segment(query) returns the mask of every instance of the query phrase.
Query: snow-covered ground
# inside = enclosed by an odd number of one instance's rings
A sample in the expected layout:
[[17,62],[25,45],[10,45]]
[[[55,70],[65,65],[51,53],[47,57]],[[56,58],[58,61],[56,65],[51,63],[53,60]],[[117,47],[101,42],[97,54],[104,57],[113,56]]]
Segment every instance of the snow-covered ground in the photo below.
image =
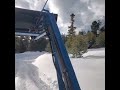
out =
[[[26,53],[16,54],[15,55],[15,85],[16,90],[58,90],[58,86],[56,74],[56,70],[55,69],[52,61],[52,57],[50,53],[42,52],[24,52]],[[105,49],[103,48],[99,48],[101,49],[94,49],[88,50],[88,52],[83,55],[83,58],[70,58],[74,69],[80,85],[81,89],[82,90],[105,90]]]

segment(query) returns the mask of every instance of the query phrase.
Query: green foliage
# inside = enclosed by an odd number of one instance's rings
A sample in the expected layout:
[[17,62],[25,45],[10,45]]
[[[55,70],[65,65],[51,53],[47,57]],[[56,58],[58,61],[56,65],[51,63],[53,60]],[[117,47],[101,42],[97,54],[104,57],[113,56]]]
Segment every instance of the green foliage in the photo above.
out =
[[88,32],[86,36],[87,36],[87,40],[90,41],[94,41],[96,37],[92,32]]
[[36,41],[32,40],[31,40],[29,48],[29,51],[44,51],[47,45],[47,42],[45,38],[42,38]]
[[100,31],[103,32],[105,31],[105,25],[102,27],[101,27]]
[[64,34],[61,35],[61,36],[64,43],[64,45],[67,39],[66,35]]
[[73,18],[74,18],[75,15],[71,15],[71,26],[67,27],[70,29],[68,31],[68,35],[66,39],[67,39],[65,45],[66,45],[67,51],[73,55],[73,57],[81,57],[82,53],[83,51],[83,53],[87,51],[87,39],[84,34],[86,32],[79,32],[77,36],[75,32],[76,27],[73,26],[74,22]]
[[73,57],[81,57],[82,53],[82,52],[86,52],[87,50],[87,43],[86,38],[85,40],[83,35],[77,35],[74,37],[70,37],[67,39],[66,46],[69,53],[73,54]]
[[88,46],[87,44],[88,48],[91,48],[91,45],[92,47],[95,42],[95,39],[96,37],[93,33],[89,31],[85,36],[84,38],[86,39]]
[[74,25],[75,20],[74,19],[75,15],[73,13],[69,16],[71,16],[71,24],[72,25],[68,26],[68,36],[75,36],[76,31],[75,33],[76,26],[75,28]]
[[15,52],[19,52],[20,48],[20,43],[19,45],[20,41],[20,38],[19,37],[15,37]]
[[67,40],[65,44],[67,49],[70,54],[71,52],[72,44],[74,41],[74,37],[73,36],[69,36],[68,35]]
[[29,47],[28,46],[28,51],[35,51],[36,47],[36,42],[34,40],[30,40]]
[[80,35],[84,35],[84,32],[83,31],[79,31],[78,35],[79,34]]
[[31,40],[27,37],[22,37],[24,36],[20,37],[15,37],[15,51],[18,52],[22,52],[20,53],[27,51],[45,51],[46,45],[47,47],[47,42],[45,38],[42,38],[36,41],[35,40]]
[[91,30],[96,36],[97,34],[97,30],[99,30],[99,28],[100,22],[94,21],[93,21],[91,26]]
[[45,50],[45,51],[50,52],[51,52],[50,42],[48,42],[46,47]]
[[25,51],[26,51],[25,42],[23,37],[15,37],[15,52],[20,52],[21,53]]
[[105,47],[105,32],[101,32],[97,38],[96,39],[96,45],[99,47]]

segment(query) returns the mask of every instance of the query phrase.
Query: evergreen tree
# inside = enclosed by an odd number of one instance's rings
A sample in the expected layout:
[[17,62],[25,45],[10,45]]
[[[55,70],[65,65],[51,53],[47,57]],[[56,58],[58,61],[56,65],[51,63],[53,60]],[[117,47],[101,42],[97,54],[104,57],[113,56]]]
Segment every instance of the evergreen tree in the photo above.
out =
[[48,42],[46,47],[45,50],[45,51],[50,52],[51,52],[50,42]]
[[96,43],[97,47],[105,47],[105,32],[101,32],[97,38],[96,39]]
[[26,47],[24,43],[24,37],[22,36],[18,37],[15,37],[15,52],[17,52],[22,53],[26,51]]
[[68,31],[68,35],[71,36],[75,36],[76,31],[75,33],[76,26],[75,28],[74,26],[74,22],[75,20],[74,19],[75,15],[73,13],[69,16],[71,16],[71,26],[68,26],[69,30]]
[[103,32],[105,31],[105,25],[102,27],[101,27],[100,31]]
[[36,51],[37,49],[36,48],[36,44],[34,40],[33,39],[30,41],[29,48],[28,50],[31,51]]
[[41,51],[45,51],[45,49],[47,45],[47,40],[44,38],[40,38],[37,42],[37,50]]
[[22,53],[26,51],[26,48],[24,44],[24,37],[22,35],[19,40],[19,43],[20,47],[19,52]]
[[93,21],[91,26],[91,30],[96,36],[97,34],[97,30],[99,30],[99,28],[100,22],[94,21]]
[[67,38],[65,34],[62,34],[61,36],[64,43],[65,44],[67,40]]
[[72,53],[72,47],[73,49],[72,44],[73,42],[74,44],[74,37],[70,36],[66,38],[68,39],[67,40],[65,44],[68,52],[71,53]]
[[78,42],[78,55],[80,55],[80,56],[87,51],[87,41],[85,37],[87,37],[83,35],[79,35],[77,36],[78,40],[77,38]]
[[24,47],[25,47],[25,51],[29,50],[28,49],[29,43],[29,37],[28,36],[24,36],[23,38],[22,36]]
[[34,40],[31,40],[29,48],[30,51],[45,51],[46,45],[47,47],[47,42],[45,38],[42,38],[36,41]]
[[65,44],[66,44],[66,47],[69,53],[71,53],[72,45],[72,44],[74,40],[75,34],[76,32],[75,31],[76,27],[74,27],[74,19],[75,15],[73,13],[69,16],[71,16],[71,26],[68,26],[68,34],[66,38],[67,40]]
[[81,55],[87,51],[87,43],[86,38],[85,40],[83,35],[77,35],[73,38],[72,49],[71,47],[71,52],[73,55],[73,57],[81,57]]
[[75,31],[76,27],[74,27],[74,16],[76,15],[72,14],[70,15],[71,17],[71,26],[67,27],[69,28],[68,33],[66,44],[66,47],[69,53],[70,53],[74,56],[72,57],[79,57],[77,56],[81,57],[82,53],[83,52],[81,51],[86,52],[87,48],[87,42],[85,38],[83,30],[81,33],[80,31],[78,35],[77,36]]
[[19,52],[20,48],[19,42],[20,44],[19,40],[20,42],[19,38],[20,39],[19,37],[15,37],[15,52]]
[[84,32],[83,31],[79,31],[78,35],[79,34],[80,35],[84,35]]
[[96,37],[94,33],[93,35],[93,33],[89,31],[86,35],[86,37],[88,44],[88,48],[91,48],[95,43]]

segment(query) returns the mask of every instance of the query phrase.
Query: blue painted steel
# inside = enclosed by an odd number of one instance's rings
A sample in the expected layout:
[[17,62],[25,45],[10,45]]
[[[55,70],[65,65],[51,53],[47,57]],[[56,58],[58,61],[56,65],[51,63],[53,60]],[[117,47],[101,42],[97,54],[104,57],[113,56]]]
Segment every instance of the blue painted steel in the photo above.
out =
[[52,56],[54,65],[56,69],[57,75],[58,80],[59,90],[65,90],[65,86],[63,81],[61,72],[59,63],[58,62],[58,57],[56,51],[55,45],[53,40],[53,36],[52,38],[50,33],[51,32],[47,33],[47,34],[49,38],[51,48],[52,52]]
[[[69,81],[71,82],[69,82],[71,86],[69,87],[73,87],[65,90],[81,90],[78,82],[76,76],[72,65],[67,52],[63,42],[62,39],[61,35],[58,28],[55,20],[54,15],[48,12],[47,13],[47,18],[49,21],[49,25],[50,23],[51,29],[52,31],[50,32],[53,32],[54,39],[56,40],[56,44],[58,45],[59,50],[62,57],[63,62],[62,60],[62,62],[65,64],[63,66],[65,67],[67,74],[67,78],[69,78]],[[60,72],[63,74],[63,71]]]

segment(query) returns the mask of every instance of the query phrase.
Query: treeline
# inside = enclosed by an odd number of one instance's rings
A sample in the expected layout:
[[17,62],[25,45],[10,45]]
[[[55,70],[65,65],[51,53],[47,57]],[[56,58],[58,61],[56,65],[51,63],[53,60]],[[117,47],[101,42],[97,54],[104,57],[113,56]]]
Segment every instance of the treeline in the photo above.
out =
[[46,39],[44,38],[40,38],[39,40],[30,39],[32,38],[28,36],[16,36],[15,39],[15,52],[20,53],[22,53],[26,51],[45,51],[45,48],[48,46],[46,45],[50,42]]
[[68,52],[74,56],[71,57],[81,57],[83,53],[84,53],[88,50],[86,49],[92,48],[96,48],[105,47],[105,25],[104,25],[101,27],[102,22],[100,20],[96,21],[93,21],[91,25],[91,30],[87,32],[83,31],[81,31],[77,34],[75,30],[77,28],[73,26],[75,25],[74,24],[75,20],[74,19],[75,15],[73,14],[69,15],[71,16],[71,25],[67,28],[69,28],[68,31],[68,35],[64,36],[65,45],[67,49]]
[[[96,48],[105,47],[105,25],[104,25],[101,27],[102,22],[100,20],[96,21],[93,21],[91,24],[91,30],[87,31],[89,32],[81,31],[78,33],[77,34],[75,30],[77,29],[74,25],[75,20],[74,19],[75,15],[73,14],[69,15],[71,16],[71,24],[72,25],[68,26],[68,34],[66,35],[63,34],[61,35],[65,45],[68,52],[69,53],[73,55],[73,57],[81,57],[83,53],[84,53],[88,50],[86,49],[92,48]],[[40,39],[36,41],[27,36],[16,36],[15,39],[15,52],[17,52],[21,53],[27,51],[44,51],[51,52],[50,44],[49,43],[49,39],[44,38],[40,38]]]
[[92,31],[88,31],[88,32],[83,34],[83,32],[79,32],[79,33],[73,36],[66,35],[65,38],[65,42],[66,40],[65,45],[66,47],[68,52],[72,54],[74,58],[75,57],[81,57],[83,53],[84,53],[88,50],[86,49],[94,48],[98,48],[105,47],[105,31],[99,31],[101,32],[97,35],[95,35]]

